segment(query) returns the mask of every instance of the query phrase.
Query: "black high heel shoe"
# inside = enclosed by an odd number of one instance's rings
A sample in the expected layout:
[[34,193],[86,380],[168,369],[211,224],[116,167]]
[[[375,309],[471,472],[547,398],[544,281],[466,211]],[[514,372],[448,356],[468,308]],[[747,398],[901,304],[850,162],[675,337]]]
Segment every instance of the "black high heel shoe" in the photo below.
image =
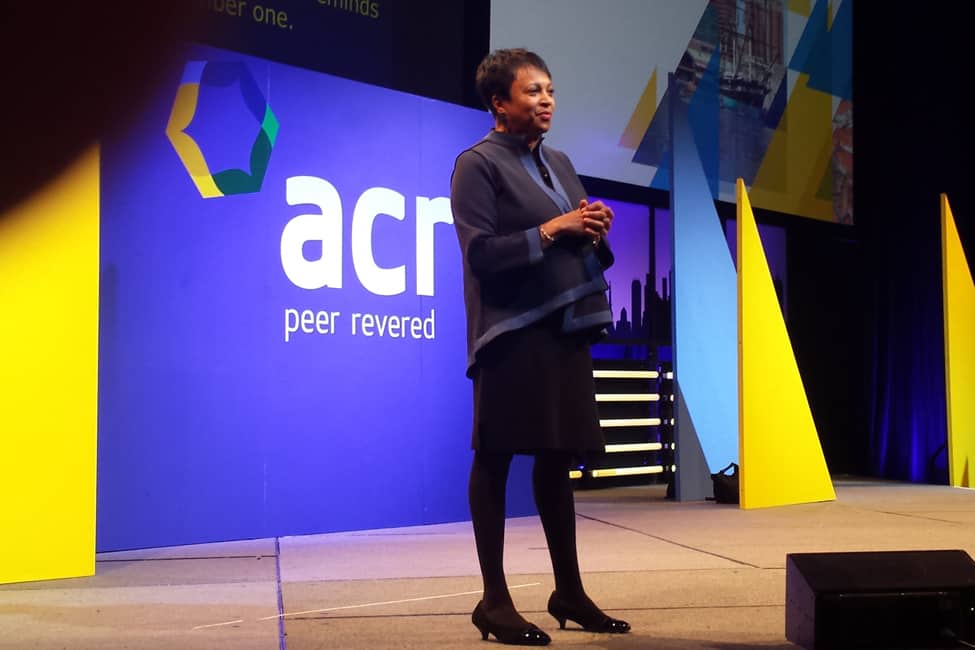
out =
[[526,627],[509,626],[497,624],[489,620],[483,609],[483,601],[480,601],[475,608],[471,618],[474,625],[480,631],[483,640],[487,640],[489,634],[493,634],[500,643],[512,645],[541,646],[548,645],[552,638],[533,624],[528,623]]
[[600,633],[625,633],[630,631],[630,625],[625,621],[610,617],[593,604],[591,608],[582,608],[576,605],[570,604],[562,599],[554,590],[548,602],[548,611],[559,623],[561,629],[565,629],[565,620],[571,620],[577,623],[586,631]]

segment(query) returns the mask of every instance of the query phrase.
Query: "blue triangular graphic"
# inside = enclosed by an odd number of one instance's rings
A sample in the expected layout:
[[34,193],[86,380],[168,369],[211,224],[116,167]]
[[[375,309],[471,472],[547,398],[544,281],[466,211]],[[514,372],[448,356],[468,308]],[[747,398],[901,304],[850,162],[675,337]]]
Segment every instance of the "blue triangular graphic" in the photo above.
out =
[[827,29],[829,0],[817,0],[798,45],[789,64],[789,68],[809,75],[808,87],[846,99],[852,99],[852,8],[853,0],[844,0],[839,7],[831,29]]
[[[716,9],[709,3],[703,12],[698,24],[677,68],[673,73],[676,83],[670,82],[649,126],[633,156],[632,161],[639,164],[659,167],[650,185],[653,189],[670,190],[670,172],[666,169],[670,155],[670,94],[699,84],[704,73],[695,62],[695,53],[699,53],[702,46],[716,48],[718,40],[718,22]],[[690,97],[681,97],[680,101],[686,102],[691,101]]]
[[714,47],[707,67],[698,82],[688,108],[688,120],[711,194],[711,198],[718,199],[719,163],[719,97],[720,47]]

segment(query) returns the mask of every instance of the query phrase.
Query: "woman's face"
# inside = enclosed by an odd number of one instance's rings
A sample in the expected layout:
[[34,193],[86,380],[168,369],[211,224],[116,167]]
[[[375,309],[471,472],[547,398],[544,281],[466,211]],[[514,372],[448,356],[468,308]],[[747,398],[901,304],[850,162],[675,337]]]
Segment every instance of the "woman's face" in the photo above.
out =
[[510,99],[505,100],[495,97],[494,106],[497,114],[503,118],[499,120],[505,131],[525,135],[533,140],[549,130],[555,106],[554,92],[551,80],[545,72],[533,66],[526,66],[518,69],[509,91]]

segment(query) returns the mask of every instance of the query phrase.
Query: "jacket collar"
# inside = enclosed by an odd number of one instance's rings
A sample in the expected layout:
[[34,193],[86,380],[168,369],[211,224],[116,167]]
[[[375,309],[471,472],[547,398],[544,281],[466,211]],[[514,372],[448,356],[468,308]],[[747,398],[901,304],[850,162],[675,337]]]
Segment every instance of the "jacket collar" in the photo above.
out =
[[[527,141],[527,137],[523,135],[497,131],[492,129],[484,138],[484,140],[508,147],[516,149],[520,151],[528,151]],[[540,136],[537,146],[541,146],[545,136]]]

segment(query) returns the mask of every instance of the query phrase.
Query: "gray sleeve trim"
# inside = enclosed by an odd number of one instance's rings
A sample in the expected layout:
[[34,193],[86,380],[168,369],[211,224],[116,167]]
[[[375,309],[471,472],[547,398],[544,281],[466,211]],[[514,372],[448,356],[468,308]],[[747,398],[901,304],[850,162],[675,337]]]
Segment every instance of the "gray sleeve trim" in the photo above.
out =
[[536,264],[542,261],[544,255],[541,240],[541,235],[537,227],[524,230],[527,241],[529,250],[529,264]]

